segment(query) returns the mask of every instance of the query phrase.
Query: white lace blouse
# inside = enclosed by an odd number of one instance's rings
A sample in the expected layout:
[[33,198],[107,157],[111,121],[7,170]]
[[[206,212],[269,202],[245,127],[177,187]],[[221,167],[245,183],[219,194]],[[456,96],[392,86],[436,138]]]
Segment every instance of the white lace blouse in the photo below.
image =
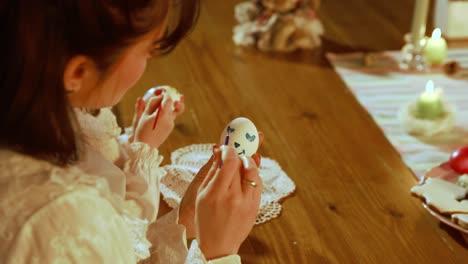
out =
[[[84,158],[75,166],[61,168],[46,162],[5,149],[0,150],[0,263],[135,263],[151,256],[150,260],[156,263],[240,263],[240,257],[236,254],[207,262],[194,240],[187,250],[184,226],[178,224],[178,210],[173,211],[161,218],[156,220],[159,204],[159,179],[166,173],[159,165],[163,159],[156,150],[143,143],[128,144],[125,136],[119,136],[121,131],[110,109],[102,109],[97,118],[77,109],[76,113],[81,129],[80,137],[85,141]],[[148,225],[152,222],[151,231],[147,233]]]

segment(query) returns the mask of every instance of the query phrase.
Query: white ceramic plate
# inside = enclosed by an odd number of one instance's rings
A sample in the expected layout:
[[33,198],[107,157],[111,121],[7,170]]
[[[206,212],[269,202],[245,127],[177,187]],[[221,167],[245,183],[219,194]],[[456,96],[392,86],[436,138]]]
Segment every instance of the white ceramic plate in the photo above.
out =
[[[451,182],[456,182],[460,174],[452,170],[447,162],[433,168],[427,172],[422,180],[423,181],[428,178],[437,178],[445,180]],[[449,216],[442,215],[428,206],[427,204],[423,203],[423,207],[433,216],[440,220],[442,222],[468,235],[468,230],[455,223],[451,221]]]

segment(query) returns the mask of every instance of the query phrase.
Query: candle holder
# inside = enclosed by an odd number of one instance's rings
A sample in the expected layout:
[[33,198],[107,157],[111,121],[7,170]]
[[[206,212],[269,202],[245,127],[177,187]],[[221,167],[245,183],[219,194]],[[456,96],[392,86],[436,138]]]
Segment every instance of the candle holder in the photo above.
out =
[[428,71],[428,66],[425,60],[423,52],[426,39],[424,38],[419,41],[412,41],[412,36],[408,32],[404,37],[406,43],[403,47],[401,51],[402,55],[400,65],[399,63],[400,69],[407,71],[413,71],[424,72]]
[[433,119],[421,118],[418,112],[418,101],[415,101],[403,106],[399,114],[399,118],[403,128],[404,128],[407,133],[417,136],[426,137],[431,137],[438,134],[442,134],[450,131],[453,127],[455,123],[456,110],[455,106],[445,101],[442,101],[444,112],[439,116]]

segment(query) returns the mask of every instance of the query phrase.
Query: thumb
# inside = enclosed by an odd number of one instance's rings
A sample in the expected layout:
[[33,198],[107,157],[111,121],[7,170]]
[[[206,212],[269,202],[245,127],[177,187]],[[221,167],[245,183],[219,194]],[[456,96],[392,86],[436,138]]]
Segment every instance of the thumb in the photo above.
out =
[[133,130],[135,130],[137,125],[138,125],[140,117],[144,110],[145,105],[144,100],[140,97],[138,97],[135,104],[134,116],[132,126]]
[[164,96],[160,95],[158,96],[152,97],[146,105],[146,109],[145,111],[147,115],[150,115],[155,112],[160,104],[161,104],[163,97]]
[[145,109],[146,105],[144,100],[140,97],[138,98],[137,107],[137,111],[136,111],[138,118],[139,116],[140,118],[143,113]]
[[209,160],[205,163],[196,175],[195,177],[197,178],[201,178],[201,179],[205,178],[214,161],[216,157],[215,156],[215,150],[219,148],[219,145],[213,145],[212,153],[213,151],[213,153]]

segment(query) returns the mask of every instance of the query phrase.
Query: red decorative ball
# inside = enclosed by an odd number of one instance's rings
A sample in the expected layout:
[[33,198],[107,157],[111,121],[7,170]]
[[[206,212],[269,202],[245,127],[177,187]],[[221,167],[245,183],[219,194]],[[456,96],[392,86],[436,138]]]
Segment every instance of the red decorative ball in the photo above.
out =
[[459,149],[452,153],[449,160],[449,164],[452,169],[457,172],[461,174],[467,174],[468,172],[468,146],[466,146]]

